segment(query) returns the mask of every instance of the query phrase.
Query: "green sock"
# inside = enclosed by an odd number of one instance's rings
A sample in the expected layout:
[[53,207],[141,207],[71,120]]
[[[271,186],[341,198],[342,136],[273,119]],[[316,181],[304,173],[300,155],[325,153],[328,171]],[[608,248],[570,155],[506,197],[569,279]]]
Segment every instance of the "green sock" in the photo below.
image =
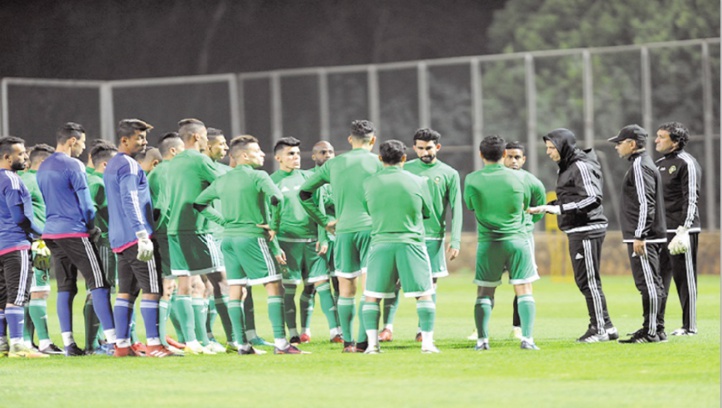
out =
[[[418,324],[418,328],[422,331],[424,331],[421,319],[419,318]],[[434,305],[436,304],[436,293],[432,294],[432,301]],[[434,320],[435,318],[435,306],[434,307]],[[418,302],[417,304],[417,315],[418,313]],[[436,289],[436,284],[434,284],[434,289]],[[398,293],[397,296],[398,298]],[[433,323],[432,326],[433,328]]]
[[251,330],[255,331],[256,327],[255,326],[254,305],[251,286],[247,286],[247,295],[244,301],[243,309],[244,313],[246,330],[251,331]]
[[[363,318],[359,318],[358,335],[357,341],[358,343],[362,343],[367,342],[368,338],[366,332],[366,330]],[[363,296],[360,302],[359,301],[358,312],[359,316],[361,315],[365,302]]]
[[483,297],[477,297],[474,309],[474,313],[478,337],[479,338],[489,338],[489,324],[493,307],[493,299],[485,296]]
[[284,291],[283,299],[284,303],[284,314],[285,322],[292,336],[298,334],[294,334],[297,330],[295,297],[296,289],[296,285],[283,285]]
[[521,324],[522,332],[522,336],[528,338],[533,338],[533,329],[536,309],[533,295],[528,294],[518,296],[518,308]]
[[433,332],[434,328],[436,309],[435,303],[431,300],[418,300],[417,303],[417,313],[419,321],[419,326],[422,332]]
[[[181,326],[182,335],[184,342],[189,342],[197,340],[195,329],[195,318],[191,298],[189,295],[179,295],[175,297],[178,304],[178,319]],[[179,334],[179,341],[181,336]]]
[[318,293],[322,310],[326,317],[329,325],[329,329],[335,329],[339,325],[334,304],[333,298],[331,294],[331,288],[329,282],[325,282],[316,288],[317,293]]
[[233,336],[236,340],[239,345],[242,345],[248,342],[247,341],[245,335],[244,321],[243,314],[243,302],[240,300],[229,300],[227,306],[227,311],[232,328]]
[[276,339],[286,338],[286,334],[284,324],[284,316],[283,309],[284,307],[283,296],[268,296],[268,313],[272,328],[274,337]]
[[383,299],[383,319],[384,325],[390,325],[394,323],[396,313],[400,300],[398,288],[395,293],[396,296],[393,298],[387,298]]
[[303,292],[300,297],[299,307],[300,309],[300,317],[301,325],[302,329],[306,329],[310,328],[311,319],[314,308],[314,293],[310,294]]
[[353,320],[355,312],[355,305],[354,298],[344,297],[339,297],[337,309],[338,309],[339,320],[342,331],[343,338],[345,342],[353,342],[352,327]]
[[192,298],[192,307],[194,319],[194,327],[196,339],[204,346],[209,345],[209,340],[206,331],[206,310],[203,298]]
[[207,312],[206,327],[206,331],[209,338],[213,338],[213,328],[218,314],[213,296],[212,295],[204,300],[204,304],[206,307]]
[[228,304],[229,298],[228,296],[223,296],[221,297],[216,297],[214,300],[215,307],[217,314],[220,318],[226,337],[226,342],[231,342],[238,341],[234,333],[232,326],[231,320],[229,316]]
[[83,310],[85,326],[85,345],[86,349],[94,349],[98,347],[97,337],[99,332],[100,323],[95,313],[91,296],[87,296]]
[[[364,321],[364,327],[369,330],[378,331],[378,327],[380,319],[380,307],[378,303],[373,302],[364,302],[361,319],[359,319]],[[368,335],[365,337],[368,338]]]
[[160,298],[159,303],[159,311],[158,313],[159,323],[158,327],[160,340],[162,345],[167,347],[168,345],[166,340],[167,332],[167,322],[170,312],[169,301]]
[[30,312],[29,302],[24,305],[24,314],[23,337],[24,342],[32,342],[34,337],[34,327]]
[[33,326],[37,332],[39,340],[50,340],[47,322],[47,303],[46,299],[31,299],[29,303],[29,312]]

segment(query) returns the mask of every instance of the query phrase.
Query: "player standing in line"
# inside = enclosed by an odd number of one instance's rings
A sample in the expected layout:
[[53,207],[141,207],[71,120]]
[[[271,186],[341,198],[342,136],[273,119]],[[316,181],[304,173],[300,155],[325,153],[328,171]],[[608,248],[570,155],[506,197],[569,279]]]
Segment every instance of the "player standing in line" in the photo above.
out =
[[[162,345],[158,331],[158,302],[162,292],[161,273],[156,266],[159,254],[151,240],[153,217],[153,211],[147,179],[139,164],[133,157],[136,153],[143,152],[147,144],[147,134],[153,127],[139,119],[123,119],[118,123],[117,136],[119,141],[118,154],[108,162],[104,177],[108,201],[110,244],[114,253],[118,255],[118,294],[116,299],[114,312],[118,338],[115,346],[114,357],[122,357],[144,355],[150,357],[165,357],[175,355]],[[139,293],[139,289],[143,291],[140,310],[145,324],[147,342],[146,351],[142,354],[131,348],[129,328],[135,300]]]
[[[30,193],[16,173],[24,169],[28,156],[22,139],[11,136],[0,138],[0,193],[2,197],[0,204],[0,357],[45,358],[50,357],[26,345],[23,339],[24,304],[28,297],[31,280],[31,239],[41,235],[41,229],[33,222],[33,211]],[[10,339],[9,348],[5,333],[6,320]]]
[[[205,296],[200,316],[205,322],[205,330],[212,349],[218,353],[225,352],[226,348],[217,342],[212,332],[216,316],[220,315],[222,324],[227,340],[227,344],[234,345],[232,329],[227,307],[228,303],[228,285],[225,270],[218,273],[205,275],[209,278],[205,281]],[[229,166],[221,162],[227,155],[229,148],[224,135],[220,129],[207,128],[208,148],[202,152],[210,158],[219,176],[231,170]],[[206,227],[213,238],[213,243],[217,249],[218,263],[223,264],[222,252],[220,249],[223,227],[206,219]],[[194,303],[194,310],[199,318],[197,307]],[[220,205],[218,201],[212,204],[216,208]]]
[[[382,166],[376,156],[370,152],[376,140],[374,125],[366,120],[358,120],[353,122],[348,140],[352,147],[351,151],[329,160],[302,185],[300,195],[304,208],[314,221],[336,235],[334,262],[340,290],[337,308],[344,341],[344,352],[363,352],[367,346],[366,330],[363,326],[363,319],[359,319],[358,343],[354,343],[352,325],[355,312],[355,301],[357,278],[360,279],[361,289],[365,288],[367,257],[372,221],[363,204],[364,200],[362,185],[365,180],[380,170]],[[313,198],[314,192],[326,183],[331,184],[337,219],[331,220],[320,212]],[[364,302],[363,297],[358,307],[360,314]]]
[[77,272],[82,272],[91,293],[95,312],[103,326],[105,336],[111,348],[116,341],[116,337],[110,298],[110,286],[103,271],[97,248],[94,242],[100,237],[100,231],[95,225],[95,212],[88,188],[84,165],[77,158],[85,147],[85,131],[81,125],[69,121],[58,130],[56,152],[47,158],[40,166],[37,173],[37,180],[46,205],[46,222],[43,238],[51,252],[55,268],[58,290],[57,308],[66,356],[79,356],[85,353],[76,346],[72,331],[72,303],[77,291]]
[[[271,178],[283,194],[284,199],[283,210],[280,215],[280,225],[277,235],[280,247],[285,254],[287,265],[282,270],[283,280],[285,319],[289,332],[290,342],[298,344],[302,341],[296,325],[295,293],[298,285],[308,284],[318,288],[322,309],[328,320],[331,340],[340,334],[337,329],[338,323],[333,309],[334,303],[330,288],[329,275],[324,256],[328,249],[326,230],[311,220],[301,204],[298,192],[302,185],[314,172],[300,170],[301,164],[300,140],[293,137],[284,137],[277,141],[274,147],[275,158],[279,164],[280,169],[272,174]],[[304,318],[308,319],[308,312],[301,317],[305,343],[309,342],[311,335],[308,323]],[[326,212],[321,202],[317,200],[321,213]],[[305,301],[307,309],[310,298]]]
[[[697,331],[696,319],[697,299],[697,250],[701,228],[698,204],[702,174],[700,164],[684,149],[689,139],[689,132],[685,126],[678,122],[666,122],[659,127],[655,141],[656,150],[664,156],[655,162],[662,178],[662,189],[664,196],[667,231],[669,246],[661,248],[660,269],[664,286],[666,302],[673,277],[682,309],[682,327],[671,332],[673,336],[695,335]],[[677,226],[676,230],[670,229]]]
[[[53,355],[63,354],[62,350],[55,345],[50,338],[47,323],[47,300],[51,291],[50,275],[49,251],[42,240],[37,240],[32,244],[33,260],[33,276],[30,288],[30,299],[26,307],[25,320],[26,346],[29,341],[32,346],[33,329],[37,330],[39,342],[38,349],[41,353]],[[45,225],[45,204],[38,186],[36,176],[37,170],[42,162],[54,152],[54,148],[46,144],[38,144],[31,148],[29,154],[29,169],[20,174],[20,178],[30,193],[33,210],[34,220],[41,232]]]
[[474,312],[478,335],[476,350],[481,351],[489,349],[489,324],[493,307],[495,290],[501,283],[501,278],[506,265],[509,273],[509,281],[513,286],[518,300],[522,331],[521,349],[538,350],[533,340],[533,328],[536,308],[532,292],[532,282],[540,279],[533,261],[533,255],[524,224],[525,203],[529,203],[530,189],[521,173],[504,167],[502,160],[506,153],[505,149],[506,143],[500,136],[492,135],[484,138],[480,144],[480,154],[484,164],[483,169],[470,173],[465,179],[464,200],[468,208],[475,213],[478,233],[477,255],[475,283],[478,287]]
[[181,152],[169,163],[166,177],[169,201],[169,221],[167,229],[171,260],[171,270],[173,275],[178,277],[178,292],[177,301],[181,302],[179,310],[179,319],[183,324],[183,336],[186,342],[185,352],[196,354],[216,354],[211,348],[198,343],[208,339],[198,338],[199,333],[205,338],[205,323],[196,320],[191,302],[191,294],[195,298],[203,298],[204,287],[200,281],[199,275],[216,273],[225,269],[219,262],[220,258],[212,236],[208,233],[204,218],[193,210],[193,202],[208,185],[219,175],[209,156],[200,153],[208,148],[207,129],[202,121],[195,119],[184,119],[179,122],[179,136],[184,142],[185,150]]
[[365,354],[376,354],[380,353],[378,328],[380,316],[379,300],[397,297],[396,286],[399,281],[406,297],[417,298],[417,311],[422,337],[421,352],[426,353],[440,353],[433,340],[433,332],[436,308],[432,296],[435,291],[432,279],[432,266],[425,241],[424,218],[432,217],[433,204],[428,181],[402,169],[406,160],[405,145],[396,139],[381,143],[379,159],[383,162],[384,168],[367,179],[363,185],[365,199],[364,204],[372,220],[371,244],[368,257],[368,277],[364,294],[363,317],[369,343]]
[[560,230],[566,233],[569,241],[569,251],[577,286],[585,297],[590,321],[587,330],[576,342],[592,343],[618,339],[619,335],[610,318],[600,276],[600,262],[602,246],[606,233],[608,222],[602,208],[603,188],[603,177],[601,168],[592,149],[583,150],[576,147],[576,137],[569,129],[558,128],[543,137],[547,154],[559,167],[556,190],[557,199],[547,205],[530,208],[530,214],[545,213],[558,214],[557,221]]
[[[194,205],[195,209],[224,227],[224,237],[222,245],[230,287],[229,311],[239,355],[258,354],[245,337],[243,320],[242,299],[244,286],[263,284],[268,294],[268,314],[274,334],[274,354],[302,354],[299,349],[287,342],[284,324],[284,306],[281,281],[282,277],[278,272],[273,257],[281,266],[286,264],[285,256],[273,238],[278,230],[283,204],[283,195],[264,170],[255,170],[263,165],[265,155],[261,150],[255,136],[243,135],[233,139],[230,144],[231,154],[236,164],[235,168],[219,178],[198,197]],[[221,214],[209,204],[218,198],[221,202]],[[267,220],[270,211],[271,220]]]
[[[147,175],[154,211],[154,236],[161,258],[161,268],[163,279],[163,294],[159,301],[159,333],[162,344],[177,354],[183,353],[182,349],[185,348],[182,326],[177,318],[173,318],[181,306],[175,299],[175,294],[177,287],[175,278],[171,273],[171,263],[168,242],[167,228],[169,217],[169,199],[167,186],[168,172],[170,161],[178,154],[184,150],[184,144],[176,132],[169,132],[162,137],[159,144],[159,151],[163,160]],[[167,334],[167,320],[171,318],[180,343],[173,341]],[[169,344],[169,339],[173,344]]]
[[146,146],[146,151],[136,154],[135,159],[136,159],[147,176],[163,161],[162,156],[158,148]]
[[[445,256],[452,262],[459,254],[462,225],[462,198],[459,174],[455,169],[437,159],[437,154],[441,147],[440,140],[441,134],[427,127],[416,131],[413,137],[413,148],[419,159],[410,161],[403,166],[406,171],[424,178],[429,184],[429,190],[432,198],[431,217],[424,220],[425,238],[427,252],[431,263],[434,286],[433,300],[436,305],[436,291],[438,278],[448,276]],[[392,299],[384,299],[384,328],[379,335],[380,341],[392,341],[393,335],[393,321],[399,300],[397,296]],[[446,214],[451,210],[451,239],[448,247],[444,248],[444,244],[446,232]],[[416,336],[416,341],[422,341],[420,324]]]
[[646,153],[647,131],[637,125],[628,125],[621,129],[616,136],[607,140],[615,144],[615,148],[620,157],[631,161],[631,166],[623,178],[620,211],[620,220],[623,242],[627,243],[629,257],[635,284],[642,297],[644,322],[643,327],[632,334],[630,338],[618,341],[622,343],[644,343],[666,341],[667,337],[664,331],[664,315],[665,293],[659,266],[660,254],[666,241],[666,225],[661,176],[650,156]]

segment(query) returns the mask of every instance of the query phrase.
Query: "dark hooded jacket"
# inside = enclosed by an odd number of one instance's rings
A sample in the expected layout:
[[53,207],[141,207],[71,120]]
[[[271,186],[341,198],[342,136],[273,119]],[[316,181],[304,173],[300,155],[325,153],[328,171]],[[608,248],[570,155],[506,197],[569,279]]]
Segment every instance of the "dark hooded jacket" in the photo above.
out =
[[560,154],[559,169],[556,189],[557,199],[549,204],[560,205],[561,214],[557,218],[559,229],[568,234],[581,234],[585,237],[593,238],[604,235],[609,222],[603,212],[602,199],[603,177],[600,165],[592,149],[582,150],[576,147],[576,137],[570,130],[561,128],[552,131],[543,138],[546,142],[550,140]]

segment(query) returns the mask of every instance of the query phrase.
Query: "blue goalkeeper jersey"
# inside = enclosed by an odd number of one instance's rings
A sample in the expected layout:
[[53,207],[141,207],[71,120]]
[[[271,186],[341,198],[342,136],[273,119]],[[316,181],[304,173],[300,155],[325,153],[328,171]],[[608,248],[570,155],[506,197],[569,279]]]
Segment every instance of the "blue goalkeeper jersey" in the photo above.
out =
[[137,243],[136,233],[146,231],[149,235],[152,233],[153,211],[149,186],[145,173],[141,168],[138,162],[125,153],[118,153],[108,163],[104,173],[104,178],[109,214],[109,238],[111,247],[116,254]]
[[46,221],[43,238],[55,239],[77,237],[89,237],[88,231],[94,227],[95,212],[94,205],[89,192],[85,167],[82,162],[63,153],[56,152],[48,157],[40,166],[37,173],[37,181],[46,205]]
[[2,195],[2,200],[0,200],[0,256],[16,250],[30,249],[30,242],[28,238],[28,233],[41,234],[38,228],[33,222],[33,212],[31,196],[28,190],[16,173],[5,169],[0,169],[0,192]]

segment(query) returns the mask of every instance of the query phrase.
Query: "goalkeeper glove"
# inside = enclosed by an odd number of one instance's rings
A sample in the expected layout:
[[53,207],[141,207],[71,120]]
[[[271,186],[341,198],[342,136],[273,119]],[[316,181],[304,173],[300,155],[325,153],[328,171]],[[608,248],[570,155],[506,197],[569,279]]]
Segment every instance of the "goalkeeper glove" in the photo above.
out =
[[51,253],[49,249],[43,240],[37,240],[32,243],[31,248],[34,255],[33,260],[33,265],[36,269],[46,271],[50,269],[50,259]]
[[136,237],[138,238],[138,251],[137,258],[139,261],[146,262],[150,261],[153,258],[154,248],[152,241],[150,240],[147,231],[141,231],[136,233]]
[[676,234],[669,244],[668,247],[670,254],[675,255],[683,254],[689,251],[691,246],[690,241],[688,230],[685,226],[679,226],[676,231]]

